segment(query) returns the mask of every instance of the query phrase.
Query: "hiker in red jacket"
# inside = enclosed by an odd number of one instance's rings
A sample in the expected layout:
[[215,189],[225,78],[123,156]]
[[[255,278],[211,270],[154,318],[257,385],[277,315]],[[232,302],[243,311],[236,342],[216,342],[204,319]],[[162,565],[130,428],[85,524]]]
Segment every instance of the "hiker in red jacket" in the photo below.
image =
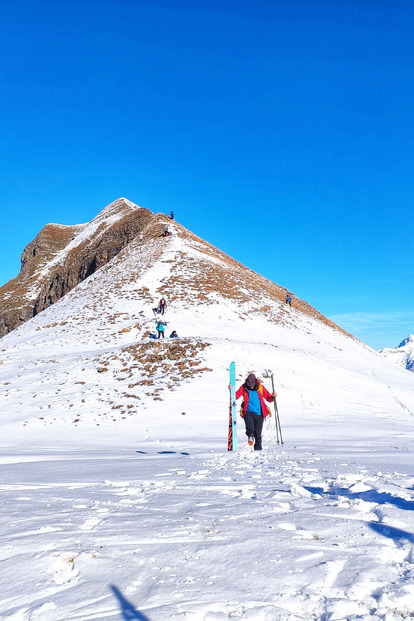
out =
[[270,414],[270,410],[264,400],[271,402],[278,394],[269,392],[256,377],[254,374],[249,374],[244,384],[236,391],[236,400],[243,395],[242,411],[241,415],[245,422],[247,436],[249,445],[254,445],[254,450],[262,450],[262,431],[264,419]]
[[165,315],[164,314],[166,307],[166,301],[164,297],[162,297],[159,302],[158,308],[158,312],[163,315]]

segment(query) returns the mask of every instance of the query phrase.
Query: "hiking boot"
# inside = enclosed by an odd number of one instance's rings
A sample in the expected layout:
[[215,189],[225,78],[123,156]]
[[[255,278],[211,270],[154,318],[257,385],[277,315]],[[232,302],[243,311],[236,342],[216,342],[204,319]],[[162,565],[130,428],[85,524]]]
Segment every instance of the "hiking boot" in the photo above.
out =
[[248,444],[251,446],[253,446],[254,442],[254,438],[253,436],[249,436],[248,439]]

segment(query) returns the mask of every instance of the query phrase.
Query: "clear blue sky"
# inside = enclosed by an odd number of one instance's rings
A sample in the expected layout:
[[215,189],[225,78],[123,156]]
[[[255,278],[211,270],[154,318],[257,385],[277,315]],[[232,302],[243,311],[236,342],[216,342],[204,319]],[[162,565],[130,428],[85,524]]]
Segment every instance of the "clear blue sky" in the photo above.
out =
[[47,222],[74,224],[88,221],[105,206],[121,195],[156,212],[174,210],[180,223],[251,268],[286,287],[373,347],[395,346],[414,329],[413,244],[414,220],[414,2],[408,0],[38,0],[2,0],[0,5],[1,139],[0,198],[3,225],[0,234],[0,284],[18,274],[22,249]]

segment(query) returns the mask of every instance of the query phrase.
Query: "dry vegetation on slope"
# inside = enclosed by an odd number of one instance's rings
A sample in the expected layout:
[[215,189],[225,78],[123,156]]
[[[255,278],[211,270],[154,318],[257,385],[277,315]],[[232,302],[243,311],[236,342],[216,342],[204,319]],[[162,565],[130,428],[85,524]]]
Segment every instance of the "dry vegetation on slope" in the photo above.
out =
[[[177,254],[176,259],[171,261],[171,270],[174,275],[174,279],[164,279],[158,291],[167,296],[172,301],[176,300],[185,301],[190,294],[200,304],[212,304],[216,302],[216,294],[234,302],[240,310],[239,315],[243,317],[243,305],[254,300],[258,302],[257,307],[253,309],[249,308],[249,313],[254,312],[264,314],[268,321],[293,325],[292,315],[285,303],[286,294],[288,290],[267,279],[233,259],[220,250],[191,233],[179,224],[175,224],[175,232],[187,242],[193,254],[181,252]],[[294,297],[294,308],[308,316],[348,335],[345,331],[304,301]]]
[[[120,291],[126,283],[137,283],[146,270],[157,262],[169,263],[170,274],[160,280],[157,293],[165,296],[172,302],[177,301],[192,305],[208,305],[217,303],[220,297],[236,304],[240,318],[251,312],[263,314],[268,321],[293,325],[294,319],[285,304],[287,290],[252,271],[162,214],[153,214],[148,210],[137,207],[122,198],[105,208],[90,224],[71,227],[48,224],[27,247],[22,256],[22,269],[19,275],[0,289],[0,337],[55,302],[97,270],[106,267],[114,274],[110,288]],[[337,330],[344,331],[301,299],[294,297],[295,309]],[[186,242],[183,249],[174,253],[172,257],[162,258],[172,238],[163,238],[164,226],[172,226],[174,235]],[[138,287],[130,294],[155,305],[156,301],[145,287]],[[125,259],[132,256],[136,258],[134,270],[123,273],[122,264]],[[81,234],[87,226],[95,224],[94,233],[83,238]],[[98,305],[101,308],[110,291],[102,291]],[[78,236],[79,243],[73,244]]]
[[[77,425],[87,420],[97,425],[103,420],[118,420],[137,413],[148,400],[162,400],[164,391],[173,390],[181,383],[209,370],[208,338],[182,338],[178,341],[156,341],[147,338],[154,325],[152,309],[161,295],[167,296],[171,312],[193,309],[197,306],[214,309],[212,305],[227,307],[244,319],[248,313],[259,314],[265,321],[285,324],[295,327],[298,311],[335,329],[341,330],[304,302],[295,297],[293,310],[284,304],[286,290],[249,269],[161,214],[151,216],[136,236],[93,276],[69,294],[60,305],[57,315],[51,308],[35,329],[40,348],[52,343],[57,355],[43,357],[38,354],[23,366],[41,365],[42,395],[35,396],[31,407],[38,410],[41,424],[53,424],[65,417],[77,407],[78,414],[72,421]],[[72,351],[74,342],[77,348],[66,360],[58,355],[65,342]],[[59,382],[51,385],[50,365],[62,368],[53,375]],[[163,238],[163,229],[168,224],[174,236]],[[10,393],[7,385],[5,397]]]

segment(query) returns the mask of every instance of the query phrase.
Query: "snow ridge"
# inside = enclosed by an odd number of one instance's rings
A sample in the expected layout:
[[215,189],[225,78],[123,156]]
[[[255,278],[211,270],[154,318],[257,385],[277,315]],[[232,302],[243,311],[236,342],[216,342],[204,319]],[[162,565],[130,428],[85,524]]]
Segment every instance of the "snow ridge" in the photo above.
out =
[[[28,298],[31,299],[36,296],[41,286],[41,280],[46,273],[52,270],[55,265],[62,264],[70,252],[86,241],[92,239],[101,226],[100,236],[103,236],[106,230],[110,228],[113,224],[125,215],[125,207],[130,211],[134,211],[141,208],[124,198],[120,198],[107,206],[96,216],[89,223],[74,225],[75,232],[72,240],[40,269],[34,275],[40,280],[32,289],[28,290]],[[63,225],[53,225],[57,227]]]

